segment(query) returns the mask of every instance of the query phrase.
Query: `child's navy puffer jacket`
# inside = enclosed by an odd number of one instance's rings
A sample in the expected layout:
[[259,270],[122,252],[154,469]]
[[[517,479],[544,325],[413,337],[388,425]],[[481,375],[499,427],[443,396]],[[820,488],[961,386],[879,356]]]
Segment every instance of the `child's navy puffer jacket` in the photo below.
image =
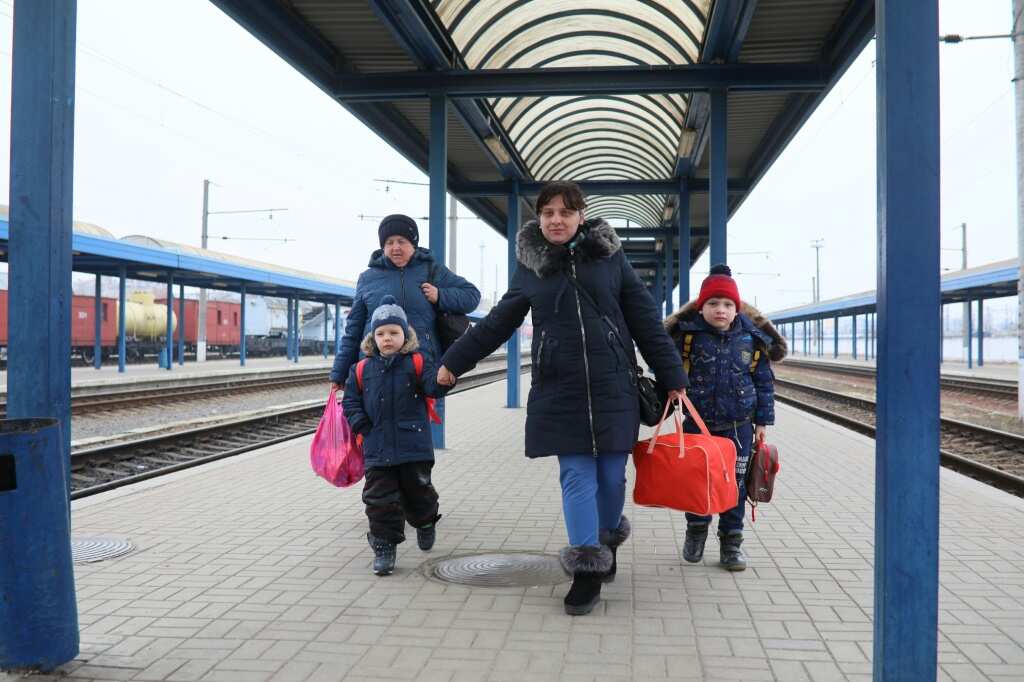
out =
[[424,361],[421,378],[417,379],[412,354],[418,347],[415,331],[410,327],[410,335],[400,352],[387,358],[381,357],[370,335],[363,340],[362,349],[367,356],[362,378],[362,390],[358,387],[356,363],[350,369],[342,402],[345,416],[352,430],[364,436],[363,449],[366,468],[393,466],[409,462],[434,460],[431,429],[424,397],[441,397],[447,390],[436,383],[437,367],[428,354],[423,354]]
[[[689,361],[689,384],[687,394],[711,431],[732,428],[734,423],[750,420],[756,425],[772,425],[774,421],[774,375],[771,368],[770,351],[773,341],[772,337],[760,329],[747,315],[740,312],[728,330],[722,331],[713,327],[694,309],[678,317],[677,330],[680,351]],[[687,336],[690,340],[689,352],[684,351]],[[758,358],[757,365],[752,366],[756,352]]]

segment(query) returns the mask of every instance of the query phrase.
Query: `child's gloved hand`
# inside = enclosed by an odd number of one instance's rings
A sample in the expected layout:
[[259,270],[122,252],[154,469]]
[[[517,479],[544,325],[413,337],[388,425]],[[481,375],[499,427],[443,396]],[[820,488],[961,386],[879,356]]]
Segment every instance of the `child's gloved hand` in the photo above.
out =
[[765,442],[766,438],[766,426],[762,425],[755,425],[754,436],[755,443],[759,444]]
[[362,447],[364,439],[364,438],[363,434],[357,434],[356,437],[356,442],[357,446]]

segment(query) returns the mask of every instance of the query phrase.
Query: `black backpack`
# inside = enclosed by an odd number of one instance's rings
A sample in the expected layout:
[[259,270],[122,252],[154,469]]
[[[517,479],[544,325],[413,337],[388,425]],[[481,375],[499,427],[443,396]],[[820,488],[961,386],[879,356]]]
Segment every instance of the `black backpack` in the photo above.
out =
[[[436,329],[442,354],[448,350],[470,327],[471,323],[467,315],[460,313],[445,312],[439,309],[438,304],[434,304],[436,315]],[[434,285],[434,276],[436,265],[432,263],[428,272],[428,282]]]

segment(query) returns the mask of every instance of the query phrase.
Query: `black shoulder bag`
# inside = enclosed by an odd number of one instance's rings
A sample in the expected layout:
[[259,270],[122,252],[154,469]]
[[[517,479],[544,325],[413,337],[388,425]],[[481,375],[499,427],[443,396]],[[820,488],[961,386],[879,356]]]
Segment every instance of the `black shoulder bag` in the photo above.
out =
[[[448,350],[470,327],[471,323],[467,315],[459,313],[440,311],[439,302],[434,304],[436,316],[436,329],[442,354]],[[434,276],[436,265],[432,263],[428,271],[428,283],[434,284]]]
[[652,378],[646,375],[636,362],[635,351],[631,344],[627,347],[616,325],[601,309],[579,281],[571,273],[565,272],[566,276],[582,298],[597,312],[601,320],[607,325],[621,347],[632,367],[638,392],[639,411],[641,423],[651,427],[656,426],[660,421],[666,404],[668,400],[668,392],[664,389]]

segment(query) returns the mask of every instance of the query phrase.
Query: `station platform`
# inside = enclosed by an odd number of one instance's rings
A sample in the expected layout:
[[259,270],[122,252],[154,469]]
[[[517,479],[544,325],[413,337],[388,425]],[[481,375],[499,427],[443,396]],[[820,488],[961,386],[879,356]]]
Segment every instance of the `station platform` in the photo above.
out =
[[[132,364],[127,366],[126,372],[119,374],[116,362],[106,363],[98,370],[90,366],[72,367],[72,388],[111,386],[144,382],[160,379],[181,380],[255,372],[267,372],[288,371],[295,368],[308,369],[321,366],[325,368],[325,377],[334,361],[333,354],[326,359],[319,355],[301,356],[298,364],[281,357],[247,358],[245,367],[240,366],[238,358],[208,360],[202,363],[187,360],[184,365],[175,364],[172,370],[159,367],[156,363]],[[0,374],[0,393],[7,393],[7,372],[3,370]]]
[[[1018,364],[1014,362],[986,362],[981,368],[975,364],[972,368],[968,368],[965,362],[944,361],[941,365],[941,374],[946,375],[973,378],[995,379],[1015,381],[1018,379]],[[788,358],[825,364],[847,365],[875,368],[875,359],[865,360],[863,358],[855,359],[848,354],[840,354],[838,358],[833,358],[831,352],[822,357],[813,354],[805,355],[799,352],[795,352],[791,349]]]
[[[75,536],[128,536],[139,549],[123,557],[76,567],[83,653],[55,674],[30,679],[216,681],[431,680],[446,681],[601,680],[870,680],[872,667],[873,441],[780,404],[777,425],[768,433],[783,455],[776,502],[763,506],[746,536],[749,570],[732,575],[717,567],[717,544],[712,538],[704,564],[688,565],[680,557],[685,521],[681,513],[626,505],[635,534],[619,551],[619,574],[592,615],[566,617],[561,602],[569,584],[535,588],[464,587],[425,577],[420,565],[446,555],[500,551],[556,552],[565,544],[556,459],[527,460],[522,454],[525,411],[503,409],[505,386],[501,382],[448,398],[448,449],[438,454],[435,476],[443,514],[434,551],[421,553],[413,538],[399,547],[397,572],[383,579],[373,576],[359,486],[339,491],[315,477],[308,466],[308,438],[73,503]],[[941,680],[1018,680],[1024,678],[1024,501],[943,469],[939,656]],[[914,547],[907,547],[908,567],[915,561]]]

